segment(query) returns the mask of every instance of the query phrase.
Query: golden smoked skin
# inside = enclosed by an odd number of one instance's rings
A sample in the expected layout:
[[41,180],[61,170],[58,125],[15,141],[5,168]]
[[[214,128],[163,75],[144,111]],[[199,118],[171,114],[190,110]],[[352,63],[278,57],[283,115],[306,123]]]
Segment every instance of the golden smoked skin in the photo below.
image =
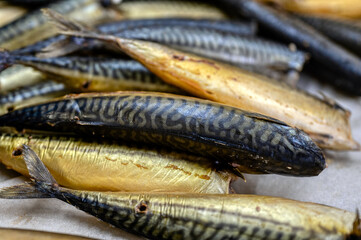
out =
[[26,9],[21,7],[10,5],[4,2],[0,2],[0,27],[1,27],[23,15],[26,13]]
[[278,119],[292,126],[303,130],[308,133],[311,137],[320,147],[337,150],[360,150],[360,145],[352,138],[349,120],[350,113],[340,108],[277,81],[253,74],[239,68],[208,59],[185,53],[154,43],[136,40],[132,40],[98,35],[97,38],[117,42],[120,49],[133,58],[139,61],[151,71],[168,83],[183,89],[199,97],[230,105],[248,111],[255,112]]
[[286,239],[339,240],[344,239],[351,234],[359,235],[358,224],[356,214],[328,206],[279,198],[263,196],[231,194],[232,195],[169,193],[165,194],[153,193],[107,193],[78,191],[64,188],[59,188],[58,194],[66,195],[67,202],[117,227],[154,239]]
[[118,8],[122,16],[127,19],[150,18],[182,17],[185,18],[198,18],[219,19],[223,19],[227,18],[226,14],[219,9],[213,6],[206,4],[194,2],[188,1],[190,2],[175,1],[169,0],[171,1],[133,1],[123,2],[119,4]]
[[294,12],[314,15],[319,16],[323,16],[343,18],[361,18],[361,1],[357,0],[297,0],[257,0],[263,2],[271,2],[275,3],[279,5],[286,10]]
[[[60,184],[75,189],[103,191],[124,191],[169,192],[220,193],[228,193],[230,181],[230,174],[216,172],[204,158],[192,156],[172,151],[149,148],[145,149],[132,146],[119,145],[110,143],[87,142],[82,140],[64,137],[40,137],[34,136],[30,137],[18,135],[2,134],[0,138],[0,161],[8,167],[28,176],[28,171],[21,155],[17,155],[15,150],[23,144],[27,144],[38,153],[44,163]],[[197,161],[202,161],[198,165]]]
[[42,73],[37,71],[30,67],[24,67],[21,65],[15,65],[0,73],[0,93],[4,93],[15,89],[21,87],[23,87],[38,83],[45,80],[45,75]]

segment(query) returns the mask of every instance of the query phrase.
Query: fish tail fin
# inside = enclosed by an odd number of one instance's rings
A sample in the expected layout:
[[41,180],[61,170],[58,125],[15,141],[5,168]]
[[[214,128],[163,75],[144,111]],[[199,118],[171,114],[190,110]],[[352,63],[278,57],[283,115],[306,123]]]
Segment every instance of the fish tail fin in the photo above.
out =
[[360,215],[358,210],[356,210],[356,217],[353,223],[353,229],[351,233],[346,239],[349,240],[361,240],[361,222]]
[[37,53],[35,57],[44,58],[53,58],[67,55],[82,49],[83,48],[82,44],[80,44],[73,40],[74,39],[66,38],[68,39],[61,40],[57,42],[55,42],[49,45],[42,49],[41,48],[41,52]]
[[42,198],[52,198],[49,194],[39,191],[36,187],[34,183],[24,183],[26,184],[22,184],[4,188],[0,189],[0,198],[3,199],[23,199]]
[[0,198],[13,199],[36,198],[51,198],[55,197],[52,193],[57,190],[59,186],[56,181],[42,162],[36,154],[31,148],[26,145],[23,145],[22,148],[17,148],[18,154],[23,154],[25,162],[33,182],[18,185],[1,189],[0,190]]
[[14,60],[11,53],[8,51],[2,48],[0,48],[0,72],[13,65],[14,64]]
[[94,30],[87,27],[82,24],[76,22],[69,19],[68,19],[62,15],[50,9],[42,9],[43,14],[58,27],[60,33],[65,35],[79,37],[96,39],[105,41],[109,41],[112,42],[117,40],[114,36],[104,35],[98,33]]

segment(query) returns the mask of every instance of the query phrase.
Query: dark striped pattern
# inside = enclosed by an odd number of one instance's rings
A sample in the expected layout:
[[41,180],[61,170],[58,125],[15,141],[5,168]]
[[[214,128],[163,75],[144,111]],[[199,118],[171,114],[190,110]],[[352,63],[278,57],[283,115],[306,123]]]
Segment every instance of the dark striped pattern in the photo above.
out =
[[[46,18],[45,17],[40,10],[36,10],[0,28],[0,45],[5,42],[10,40],[13,38],[46,22]],[[66,14],[81,6],[89,0],[80,0],[74,1],[70,0],[60,1],[61,2],[49,5],[49,8],[62,14]]]
[[305,53],[298,51],[292,51],[286,46],[275,42],[253,37],[248,37],[231,34],[225,34],[210,30],[204,29],[197,29],[186,27],[153,27],[144,27],[118,33],[115,36],[131,39],[137,39],[157,42],[163,44],[210,58],[238,65],[244,64],[270,67],[281,70],[286,70],[290,69],[301,70],[306,59]]
[[[22,56],[21,55],[12,57],[14,63],[19,63],[28,66],[33,67],[38,70],[50,75],[51,77],[56,76],[58,80],[65,83],[68,87],[77,89],[81,88],[82,92],[88,89],[94,91],[142,90],[168,92],[181,92],[179,89],[164,82],[159,78],[148,70],[141,64],[133,60],[128,60],[101,58],[79,57],[72,57],[52,58],[44,59],[31,56]],[[79,87],[77,79],[84,82],[87,78],[89,81]],[[91,87],[90,84],[101,85],[97,87]],[[109,85],[109,87],[104,87]]]
[[[126,23],[115,23],[98,27],[103,32],[125,38],[152,41],[168,45],[183,50],[218,60],[227,62],[238,65],[254,65],[271,67],[280,70],[285,70],[292,69],[301,70],[306,59],[306,55],[302,52],[298,51],[291,51],[287,46],[258,38],[243,36],[247,34],[241,30],[247,27],[242,25],[238,27],[235,23],[224,21],[199,20],[179,19],[159,19],[151,20],[135,20],[123,21]],[[43,41],[15,52],[15,53],[30,54],[40,50],[51,43],[63,40],[63,37],[59,36]],[[98,41],[86,40],[79,38],[74,38],[73,44],[79,44],[79,48],[93,49],[102,46]],[[223,30],[222,25],[225,25]],[[245,25],[249,28],[250,25]]]
[[[300,226],[294,226],[290,223],[269,218],[260,217],[255,214],[247,214],[236,211],[230,211],[230,207],[225,207],[221,210],[217,207],[197,205],[196,199],[189,197],[182,198],[179,201],[176,196],[165,195],[163,198],[144,195],[108,196],[105,194],[97,193],[75,192],[71,190],[61,189],[54,196],[104,221],[129,232],[144,236],[151,239],[198,239],[262,239],[285,240],[304,239],[302,240],[315,239],[322,239],[327,236],[336,238],[341,236],[337,232],[322,228],[322,232],[317,233],[313,230],[304,228]],[[219,198],[219,205],[228,204],[227,200]],[[221,219],[227,218],[235,220],[233,221],[223,222]],[[208,218],[201,217],[206,215],[213,216]],[[233,204],[236,202],[228,202]],[[139,208],[143,205],[143,209]]]
[[57,70],[60,69],[72,70],[75,72],[85,73],[92,77],[99,76],[109,78],[116,80],[129,81],[138,81],[144,83],[151,83],[166,84],[153,74],[142,65],[136,61],[132,60],[111,59],[103,58],[72,57],[52,58],[45,59],[29,56],[19,56],[17,62],[26,65],[34,67],[40,70],[45,69],[50,72],[49,67],[54,67],[54,72],[50,73],[61,76],[62,72]]
[[176,27],[196,29],[202,29],[206,31],[210,31],[215,32],[226,34],[234,34],[242,36],[252,36],[256,34],[257,27],[255,23],[249,22],[250,23],[236,21],[224,20],[198,19],[176,18],[160,18],[158,19],[147,19],[125,20],[120,21],[101,25],[98,28],[99,31],[104,33],[111,34],[120,33],[124,31],[135,30],[139,28],[149,28],[156,27],[154,28],[165,27],[176,28]]
[[261,115],[244,112],[238,109],[221,105],[204,100],[184,99],[173,95],[140,94],[120,94],[116,96],[107,96],[81,97],[73,99],[67,99],[17,110],[0,117],[0,125],[4,125],[55,131],[77,132],[83,134],[116,139],[122,139],[163,145],[209,157],[224,163],[230,162],[240,164],[243,172],[260,173],[276,173],[292,175],[317,175],[326,165],[321,151],[304,132],[290,127],[284,124]]
[[[97,27],[98,31],[108,34],[117,34],[117,33],[133,31],[138,32],[137,28],[149,28],[153,27],[162,28],[160,27],[172,28],[176,27],[195,29],[201,29],[210,33],[219,34],[233,34],[247,36],[255,35],[257,28],[254,23],[245,23],[223,20],[205,20],[207,19],[200,20],[180,18],[161,18],[159,19],[151,19],[129,20],[124,20],[116,22],[103,24]],[[62,41],[67,37],[60,35],[58,36],[52,37],[15,51],[12,53],[21,54],[32,54],[40,52],[42,49],[55,42]],[[80,44],[84,42],[84,39],[73,37],[73,44]],[[98,45],[92,42],[89,47],[82,47],[90,49]]]
[[51,81],[46,81],[48,82],[43,82],[27,87],[21,88],[5,94],[0,94],[0,105],[3,104],[20,102],[33,97],[42,96],[51,93],[59,92],[63,92],[65,89],[64,85],[60,83],[58,83]]

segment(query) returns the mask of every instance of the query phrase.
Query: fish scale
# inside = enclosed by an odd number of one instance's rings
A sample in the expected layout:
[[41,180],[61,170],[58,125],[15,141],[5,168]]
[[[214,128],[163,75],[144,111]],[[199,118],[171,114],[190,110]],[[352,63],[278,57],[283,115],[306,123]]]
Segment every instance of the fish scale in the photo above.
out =
[[[317,175],[325,166],[324,158],[320,150],[304,132],[290,127],[283,123],[259,114],[246,112],[239,109],[211,102],[204,100],[157,93],[125,93],[106,94],[101,96],[95,94],[72,96],[64,99],[17,110],[0,117],[0,125],[55,131],[74,132],[81,134],[100,136],[116,139],[123,139],[162,145],[220,160],[226,164],[231,162],[239,164],[244,172],[273,173],[296,175]],[[277,145],[273,145],[271,135],[267,132],[276,132],[281,136]],[[267,133],[267,144],[263,143],[262,136]],[[172,118],[177,114],[177,119]]]

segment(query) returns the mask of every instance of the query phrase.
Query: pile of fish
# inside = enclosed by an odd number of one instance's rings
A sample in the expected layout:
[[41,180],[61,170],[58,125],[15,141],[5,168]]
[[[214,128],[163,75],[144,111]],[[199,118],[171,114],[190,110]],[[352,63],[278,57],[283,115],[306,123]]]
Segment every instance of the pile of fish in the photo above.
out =
[[[18,0],[8,3],[21,5],[23,16],[0,27],[0,161],[8,167],[31,178],[32,182],[0,189],[0,198],[16,199],[37,198],[57,198],[123,230],[154,239],[361,239],[361,222],[358,214],[322,205],[264,196],[229,194],[231,181],[248,174],[280,174],[290,176],[317,176],[327,166],[322,149],[359,151],[361,147],[353,138],[349,121],[350,112],[328,97],[317,97],[296,87],[299,74],[328,75],[327,81],[345,93],[361,96],[361,25],[351,20],[337,20],[318,15],[317,11],[304,11],[313,6],[292,1],[219,0],[215,1],[123,0],[36,1],[29,9],[29,1]],[[337,17],[349,16],[347,9]],[[273,7],[261,2],[273,2]],[[354,8],[350,15],[358,16]],[[275,34],[280,38],[270,40]],[[312,12],[315,16],[303,15]]]

